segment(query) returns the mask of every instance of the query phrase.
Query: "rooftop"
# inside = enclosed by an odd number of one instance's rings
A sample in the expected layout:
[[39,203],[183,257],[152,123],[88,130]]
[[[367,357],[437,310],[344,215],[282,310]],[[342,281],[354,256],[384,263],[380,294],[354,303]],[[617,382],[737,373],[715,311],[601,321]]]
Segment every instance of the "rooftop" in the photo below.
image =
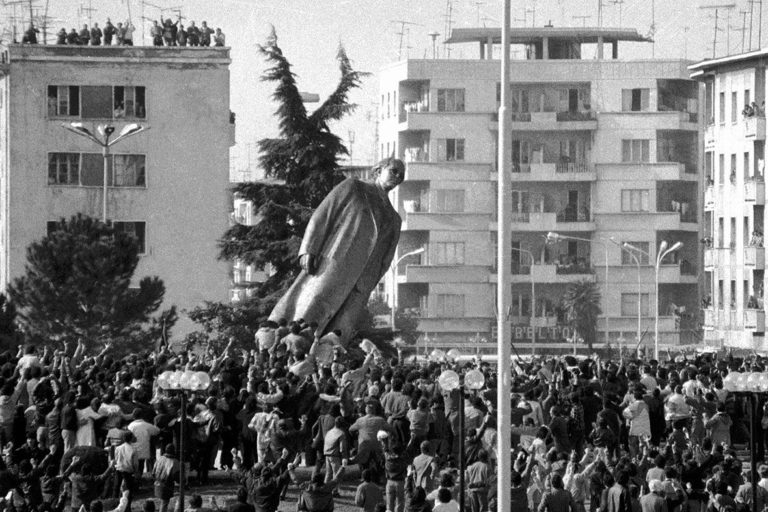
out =
[[748,64],[753,61],[760,61],[768,58],[768,48],[757,50],[740,54],[709,59],[687,66],[691,73],[691,77],[694,78],[702,75],[717,68],[729,66],[742,66]]
[[[543,27],[510,27],[510,44],[528,44],[536,42],[546,37],[552,40],[558,40],[582,43],[596,43],[601,36],[604,42],[619,41],[652,42],[651,38],[641,35],[634,29],[615,28],[569,27],[555,27],[547,26]],[[487,42],[491,37],[494,44],[501,44],[501,28],[483,28],[456,28],[451,31],[451,37],[444,42],[449,43]]]
[[226,65],[231,64],[229,47],[166,47],[144,46],[92,46],[9,44],[1,46],[2,54],[2,64],[6,64],[19,61],[90,61],[132,63],[166,62],[207,65],[213,64]]

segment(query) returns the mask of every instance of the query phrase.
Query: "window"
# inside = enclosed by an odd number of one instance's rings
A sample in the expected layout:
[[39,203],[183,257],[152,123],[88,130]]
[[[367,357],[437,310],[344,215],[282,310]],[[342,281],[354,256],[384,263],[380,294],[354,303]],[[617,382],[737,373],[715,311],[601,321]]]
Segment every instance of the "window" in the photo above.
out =
[[455,318],[464,317],[464,295],[452,294],[438,294],[437,297],[435,315],[439,318]]
[[735,248],[737,243],[736,221],[736,217],[731,217],[730,220],[730,248]]
[[726,115],[725,110],[725,93],[720,91],[719,96],[719,122],[720,124],[724,124]]
[[647,88],[638,88],[634,89],[622,89],[622,111],[649,111],[649,96],[650,90]]
[[82,106],[81,117],[84,119],[111,119],[113,116],[113,92],[111,86],[81,86],[82,100]]
[[725,231],[724,218],[719,216],[718,221],[718,243],[717,247],[720,248],[726,247],[724,245],[724,229]]
[[464,265],[465,246],[465,242],[439,242],[433,244],[431,264],[438,265]]
[[635,251],[627,248],[622,248],[622,257],[621,261],[622,265],[636,265],[635,259],[631,256],[634,254],[641,265],[649,265],[649,258],[650,242],[641,242],[629,241],[628,244],[639,249],[644,252]]
[[641,189],[626,189],[622,191],[622,212],[645,212],[649,211],[649,191]]
[[[48,185],[68,185],[88,187],[103,186],[104,168],[103,156],[98,153],[49,153]],[[145,155],[112,155],[107,163],[108,187],[146,187]]]
[[718,309],[723,309],[724,299],[724,285],[723,280],[718,280],[717,294],[718,298]]
[[738,108],[738,103],[737,92],[735,91],[731,93],[731,123],[737,123],[737,117],[739,109]]
[[719,184],[724,184],[725,168],[725,155],[721,153],[720,155],[719,153]]
[[622,162],[649,162],[649,156],[650,152],[649,145],[649,140],[645,139],[626,139],[622,141]]
[[464,190],[434,190],[430,207],[430,212],[435,213],[459,213],[465,211],[465,195]]
[[115,231],[125,233],[134,237],[137,241],[139,254],[143,254],[146,253],[146,237],[145,230],[146,222],[132,222],[116,221],[112,224]]
[[438,160],[443,161],[464,161],[464,145],[465,139],[438,139]]
[[114,155],[112,165],[113,169],[112,178],[112,185],[118,187],[142,187],[146,186],[145,166],[145,155]]
[[79,116],[80,112],[80,94],[78,86],[48,86],[48,117],[67,116]]
[[465,89],[438,89],[437,94],[437,110],[440,112],[464,112],[465,108],[464,97],[465,93]]
[[749,106],[751,102],[751,98],[750,89],[745,89],[744,94],[744,104],[745,106]]
[[[637,317],[638,311],[638,293],[621,293],[621,315],[628,317]],[[639,294],[640,302],[640,316],[649,316],[650,306],[650,299],[649,294],[645,293]]]
[[48,178],[48,185],[79,185],[79,173],[80,155],[77,153],[49,153]]
[[146,117],[145,92],[145,87],[127,86],[116,86],[114,89],[114,117],[138,118],[142,119]]
[[750,175],[750,154],[748,151],[743,153],[743,176],[745,181]]

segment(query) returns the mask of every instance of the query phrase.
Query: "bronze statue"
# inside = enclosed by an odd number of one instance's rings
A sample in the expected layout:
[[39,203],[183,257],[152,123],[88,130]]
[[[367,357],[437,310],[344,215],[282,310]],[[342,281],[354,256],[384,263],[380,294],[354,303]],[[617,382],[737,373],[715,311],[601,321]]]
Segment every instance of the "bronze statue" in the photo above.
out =
[[271,313],[270,320],[277,321],[283,318],[318,323],[317,336],[340,328],[342,341],[348,341],[355,334],[360,315],[372,291],[391,264],[400,235],[401,218],[391,204],[387,194],[404,180],[404,163],[398,159],[386,158],[372,168],[374,178],[372,182],[364,182],[354,178],[347,179],[334,188],[314,212],[307,226],[299,252],[302,271]]

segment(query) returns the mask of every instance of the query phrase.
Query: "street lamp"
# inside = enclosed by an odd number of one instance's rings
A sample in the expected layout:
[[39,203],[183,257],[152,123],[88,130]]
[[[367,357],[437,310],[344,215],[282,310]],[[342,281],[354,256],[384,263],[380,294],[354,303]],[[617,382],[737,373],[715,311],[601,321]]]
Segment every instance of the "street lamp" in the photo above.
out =
[[559,234],[555,232],[547,232],[546,239],[547,243],[556,242],[562,240],[584,241],[583,242],[600,244],[604,247],[605,255],[604,261],[605,275],[605,296],[603,302],[606,306],[604,313],[605,313],[605,319],[606,341],[609,341],[609,317],[607,309],[607,303],[609,292],[608,269],[608,245],[603,238],[598,240]]
[[[459,390],[459,502],[460,511],[463,512],[465,508],[464,504],[465,500],[465,480],[464,431],[465,427],[464,394],[464,390],[475,391],[481,390],[485,383],[485,378],[483,373],[477,369],[473,369],[464,374],[459,374],[452,370],[447,370],[441,373],[437,380],[441,388],[448,391]],[[457,350],[455,353],[455,359],[459,358],[460,354]]]
[[[655,265],[655,314],[654,345],[654,357],[658,362],[659,356],[659,275],[661,262],[667,255],[679,249],[683,246],[683,242],[677,242],[670,247],[666,241],[662,241],[658,249]],[[650,255],[645,251],[631,244],[625,242],[623,246],[628,249],[647,256],[650,262]]]
[[113,125],[105,124],[98,125],[96,129],[101,138],[98,137],[87,128],[80,122],[72,122],[67,124],[62,124],[62,127],[73,133],[88,139],[101,147],[103,156],[103,187],[102,210],[102,222],[106,224],[107,220],[107,203],[108,181],[108,161],[110,154],[109,148],[124,139],[137,134],[150,128],[134,123],[126,124],[114,140],[110,141],[111,136],[116,130]]
[[[533,275],[534,257],[531,251],[525,249],[512,247],[512,251],[523,253],[529,256],[531,263],[531,269],[530,273],[531,281],[531,293],[532,299],[531,320],[531,324],[533,324],[536,317],[536,305],[535,284],[535,280]],[[536,330],[536,326],[532,325],[532,340],[531,355],[535,356]]]
[[[636,265],[637,271],[637,316],[637,329],[636,336],[637,350],[639,350],[639,346],[641,339],[641,325],[642,311],[641,304],[642,300],[641,285],[641,276],[640,261],[635,252],[623,245],[612,237],[608,239],[632,257]],[[622,337],[620,337],[620,355],[621,353],[621,343]]]
[[421,247],[400,256],[391,266],[392,278],[392,304],[390,318],[391,327],[394,332],[395,328],[395,320],[397,303],[396,296],[398,286],[397,279],[397,268],[400,262],[405,258],[425,252],[425,247]]
[[758,452],[758,443],[762,443],[762,439],[756,434],[762,430],[759,409],[759,397],[768,393],[768,373],[760,372],[729,372],[723,379],[723,389],[742,397],[747,397],[750,402],[750,447],[749,451],[752,495],[751,512],[758,512],[757,507],[757,489],[758,485],[756,452]]
[[184,492],[185,478],[184,474],[185,468],[184,451],[184,432],[187,415],[186,410],[186,395],[188,391],[194,392],[206,390],[210,385],[211,381],[209,375],[205,372],[194,372],[190,370],[183,371],[166,371],[159,375],[157,381],[158,386],[165,391],[178,392],[181,398],[180,413],[179,457],[180,463],[179,492],[179,510],[184,510]]

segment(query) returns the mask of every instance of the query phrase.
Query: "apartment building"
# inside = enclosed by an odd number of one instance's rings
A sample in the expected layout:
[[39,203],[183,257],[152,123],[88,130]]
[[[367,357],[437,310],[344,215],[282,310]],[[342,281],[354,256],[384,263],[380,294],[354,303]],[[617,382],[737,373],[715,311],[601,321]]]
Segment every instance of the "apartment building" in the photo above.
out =
[[[497,153],[500,61],[493,58],[501,40],[499,28],[454,29],[448,42],[478,47],[477,59],[410,59],[391,64],[380,71],[379,154],[395,154],[407,162],[405,181],[392,195],[403,221],[395,278],[388,285],[399,306],[417,314],[430,345],[447,348],[495,338],[496,239],[498,229],[510,229],[513,237],[512,341],[518,350],[529,350],[534,342],[543,350],[571,350],[574,338],[559,303],[570,283],[586,279],[598,283],[602,299],[598,341],[635,348],[639,323],[643,343],[652,345],[657,313],[661,345],[676,345],[695,340],[699,282],[699,85],[689,77],[684,60],[620,60],[619,43],[648,41],[632,29],[539,27],[512,29],[511,39],[517,58],[510,65],[512,105],[512,219],[502,225],[497,218]],[[664,258],[656,273],[657,250],[662,243],[683,245]]]
[[705,100],[704,170],[706,177],[703,226],[704,262],[705,279],[702,303],[704,311],[704,336],[707,343],[765,351],[765,252],[763,238],[765,220],[765,195],[764,168],[766,131],[765,110],[767,49],[754,52],[704,61],[690,66],[691,76],[704,84]]
[[[0,111],[0,288],[24,272],[27,245],[45,235],[53,222],[80,212],[101,219],[103,203],[103,161],[100,146],[63,128],[62,124],[79,123],[98,137],[97,125],[113,125],[115,138],[125,126],[133,122],[150,129],[113,145],[108,163],[107,218],[118,228],[136,234],[142,255],[134,277],[157,275],[166,283],[165,307],[176,305],[180,310],[191,309],[207,300],[227,300],[230,276],[227,264],[218,260],[217,241],[226,229],[232,200],[228,188],[229,148],[234,144],[235,126],[229,107],[229,48],[94,47],[81,46],[8,45],[1,49]],[[177,338],[194,328],[192,323],[183,316],[173,333]]]

